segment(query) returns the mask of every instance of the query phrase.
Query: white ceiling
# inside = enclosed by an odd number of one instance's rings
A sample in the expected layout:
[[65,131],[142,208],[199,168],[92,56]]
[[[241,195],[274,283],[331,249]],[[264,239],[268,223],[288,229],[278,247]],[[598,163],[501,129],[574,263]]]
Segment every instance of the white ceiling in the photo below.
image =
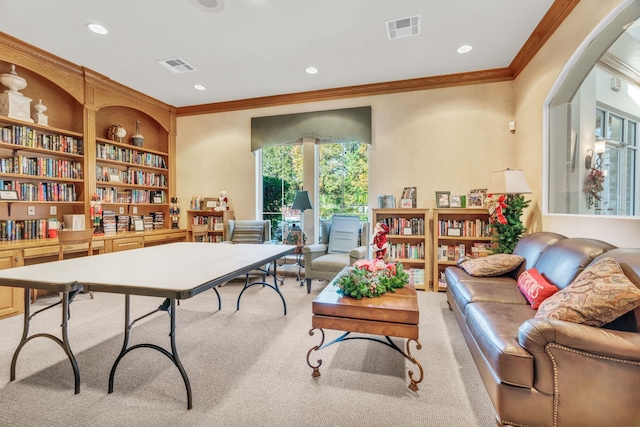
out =
[[[553,0],[227,0],[222,11],[212,13],[203,11],[187,0],[0,0],[0,31],[80,65],[101,73],[122,84],[177,107],[333,88],[507,67],[521,48],[552,4]],[[422,27],[420,36],[387,40],[385,21],[421,14]],[[177,56],[198,70],[190,73],[173,74],[156,62]],[[105,37],[92,33],[84,26],[90,22],[99,23],[110,31]],[[458,54],[455,49],[466,43],[474,47],[470,53]],[[309,75],[304,70],[311,65],[318,68],[318,74]],[[195,91],[193,84],[206,85],[207,91]],[[213,0],[198,0],[205,4]]]

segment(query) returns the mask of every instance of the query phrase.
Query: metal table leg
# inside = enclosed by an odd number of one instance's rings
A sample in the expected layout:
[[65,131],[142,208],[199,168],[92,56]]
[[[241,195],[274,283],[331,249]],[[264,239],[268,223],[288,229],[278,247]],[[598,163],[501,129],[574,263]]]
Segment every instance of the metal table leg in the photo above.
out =
[[238,297],[237,302],[237,310],[241,309],[240,308],[240,300],[244,292],[249,288],[256,285],[261,285],[266,286],[273,289],[277,292],[281,299],[284,307],[284,316],[287,312],[286,302],[278,286],[277,269],[277,264],[274,263],[274,270],[273,274],[274,278],[274,283],[273,285],[265,281],[260,281],[249,283],[245,280],[245,284]]
[[[48,338],[52,340],[62,347],[71,363],[74,374],[75,390],[75,394],[80,393],[80,374],[78,365],[75,357],[70,347],[68,336],[69,302],[69,292],[63,292],[61,301],[34,312],[31,316],[30,309],[31,301],[29,288],[25,288],[24,293],[24,313],[23,332],[21,340],[13,355],[10,370],[10,381],[14,381],[16,377],[16,366],[19,353],[26,343],[35,338],[40,337]],[[29,336],[29,332],[30,320],[36,315],[43,311],[58,305],[62,303],[62,317],[61,330],[62,340],[48,333],[41,333]]]
[[[192,393],[189,379],[178,355],[175,338],[176,326],[176,302],[175,298],[166,299],[157,309],[130,322],[130,295],[125,294],[125,330],[123,346],[119,355],[113,365],[110,373],[109,380],[108,393],[113,393],[115,372],[119,363],[124,356],[130,352],[138,348],[150,348],[158,351],[168,357],[179,370],[185,384],[187,395],[187,408],[192,410]],[[148,343],[139,344],[129,347],[130,330],[136,322],[158,311],[167,311],[170,317],[170,334],[171,352],[159,346]]]

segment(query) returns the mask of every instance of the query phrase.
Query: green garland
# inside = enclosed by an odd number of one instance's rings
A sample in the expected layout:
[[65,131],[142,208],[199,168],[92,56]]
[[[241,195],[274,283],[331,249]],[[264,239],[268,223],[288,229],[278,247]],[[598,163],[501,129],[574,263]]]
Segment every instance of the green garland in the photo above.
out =
[[372,271],[365,266],[354,265],[334,283],[339,288],[338,293],[358,299],[365,297],[369,298],[378,297],[387,292],[395,292],[395,289],[403,288],[408,282],[409,274],[403,270],[402,264],[386,264],[387,268],[379,269]]

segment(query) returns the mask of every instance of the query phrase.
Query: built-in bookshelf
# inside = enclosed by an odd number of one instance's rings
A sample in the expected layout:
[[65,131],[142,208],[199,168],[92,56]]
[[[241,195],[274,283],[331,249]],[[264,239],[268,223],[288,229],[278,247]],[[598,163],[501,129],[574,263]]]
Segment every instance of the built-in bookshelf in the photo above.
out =
[[[429,209],[404,208],[406,209],[373,209],[372,215],[374,227],[378,222],[386,224],[390,230],[387,236],[388,248],[388,254],[398,262],[402,263],[404,269],[411,273],[411,269],[418,270],[412,273],[413,278],[425,277],[425,270],[427,266],[428,253],[427,237],[429,229]],[[423,283],[416,283],[416,289],[428,289],[429,284],[422,280]]]
[[449,208],[447,209],[435,209],[433,215],[433,240],[434,244],[433,255],[433,291],[446,291],[446,282],[444,278],[444,271],[448,266],[455,265],[461,256],[482,256],[489,253],[493,238],[489,221],[489,214],[486,209],[474,208]]
[[191,233],[192,225],[198,225],[207,224],[207,237],[203,240],[206,242],[215,243],[219,243],[227,239],[226,237],[228,221],[234,219],[233,211],[229,210],[220,211],[206,210],[187,210],[189,237],[191,237]]

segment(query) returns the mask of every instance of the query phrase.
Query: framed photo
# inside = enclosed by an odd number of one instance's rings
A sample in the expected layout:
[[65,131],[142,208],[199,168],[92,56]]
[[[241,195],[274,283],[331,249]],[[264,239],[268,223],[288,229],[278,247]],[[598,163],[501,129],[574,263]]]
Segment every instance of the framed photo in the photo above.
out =
[[485,208],[485,201],[487,193],[487,189],[474,189],[470,191],[467,200],[467,207],[472,208]]
[[416,187],[404,187],[403,192],[401,198],[401,208],[417,208],[417,194]]
[[462,206],[461,196],[459,195],[451,195],[450,198],[449,203],[451,208],[461,208]]
[[134,221],[134,231],[144,231],[144,222],[142,218],[135,218]]
[[436,207],[439,208],[449,208],[450,206],[450,192],[448,191],[436,191],[435,195],[436,201]]
[[203,198],[202,203],[202,210],[214,210],[219,204],[219,198]]
[[15,190],[1,190],[0,193],[0,200],[19,200],[17,191]]

